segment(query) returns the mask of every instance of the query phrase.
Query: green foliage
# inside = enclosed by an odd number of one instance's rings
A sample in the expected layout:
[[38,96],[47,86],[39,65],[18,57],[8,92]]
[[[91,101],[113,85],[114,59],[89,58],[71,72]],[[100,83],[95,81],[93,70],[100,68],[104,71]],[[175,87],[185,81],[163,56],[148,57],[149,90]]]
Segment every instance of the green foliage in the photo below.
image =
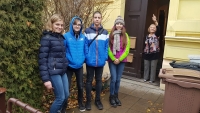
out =
[[42,24],[41,18],[42,14],[43,6],[43,0],[0,0],[0,60],[0,87],[5,87],[7,90],[7,94],[6,92],[7,99],[11,97],[16,98],[36,108],[41,108],[41,99],[43,91],[42,83],[39,76],[38,63],[37,64],[38,55],[39,41],[41,36]]

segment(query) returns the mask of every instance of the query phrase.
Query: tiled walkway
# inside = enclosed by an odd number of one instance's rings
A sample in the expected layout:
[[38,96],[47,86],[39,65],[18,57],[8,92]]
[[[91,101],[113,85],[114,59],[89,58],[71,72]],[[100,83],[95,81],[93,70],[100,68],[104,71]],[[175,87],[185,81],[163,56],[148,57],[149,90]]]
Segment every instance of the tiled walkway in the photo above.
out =
[[[164,91],[159,88],[159,86],[151,85],[148,83],[140,81],[135,81],[124,79],[121,80],[121,85],[120,89],[119,98],[121,100],[122,104],[122,106],[119,106],[116,108],[111,107],[109,103],[109,92],[104,96],[102,98],[102,102],[104,106],[104,109],[102,110],[98,110],[94,104],[94,101],[92,101],[92,110],[90,111],[86,111],[83,113],[162,113],[162,109],[163,101]],[[79,109],[78,108],[74,108],[67,111],[67,113],[80,113]]]

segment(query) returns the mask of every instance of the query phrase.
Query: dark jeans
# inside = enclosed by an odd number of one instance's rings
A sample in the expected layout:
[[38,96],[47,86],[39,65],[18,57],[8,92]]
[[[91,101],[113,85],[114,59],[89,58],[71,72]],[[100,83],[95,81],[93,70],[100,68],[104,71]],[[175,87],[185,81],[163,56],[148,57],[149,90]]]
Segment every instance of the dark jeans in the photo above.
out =
[[95,101],[99,101],[100,100],[100,96],[102,87],[102,79],[103,67],[96,67],[86,66],[87,73],[86,88],[86,97],[88,102],[92,101],[91,100],[91,97],[92,83],[94,77],[94,73],[95,75],[96,87],[95,85],[96,92]]
[[71,86],[71,79],[73,75],[73,73],[75,73],[77,86],[78,88],[78,101],[79,103],[83,102],[83,67],[79,68],[80,69],[75,69],[68,66],[67,70],[67,74],[69,83],[69,90]]

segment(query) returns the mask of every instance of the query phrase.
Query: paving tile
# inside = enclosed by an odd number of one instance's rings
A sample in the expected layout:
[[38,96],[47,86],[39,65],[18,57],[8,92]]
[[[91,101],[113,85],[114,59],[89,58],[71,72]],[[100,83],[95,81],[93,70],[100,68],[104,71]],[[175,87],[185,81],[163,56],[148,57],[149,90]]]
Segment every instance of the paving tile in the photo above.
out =
[[139,85],[133,84],[122,83],[121,82],[120,87],[128,88],[129,90],[133,90],[137,88]]
[[140,98],[148,92],[148,91],[150,89],[145,87],[141,86],[137,88],[130,93],[129,94],[133,96],[139,97]]
[[163,104],[155,103],[151,106],[149,106],[149,110],[153,113],[161,113],[163,110]]
[[154,89],[150,88],[148,91],[149,93],[158,94],[164,94],[164,91],[160,89]]
[[160,94],[156,94],[151,92],[148,92],[144,94],[141,98],[154,102],[157,100],[158,100],[158,99],[160,96]]
[[110,95],[109,91],[103,96],[101,96],[101,100],[108,100]]
[[[84,113],[103,113],[107,111],[107,109],[99,110],[98,110],[96,106],[90,106],[93,108],[89,111],[85,111]],[[77,113],[79,113],[78,111]],[[76,112],[75,111],[75,113],[76,113]]]
[[[109,91],[104,95],[101,98],[104,108],[103,110],[98,110],[97,108],[94,104],[94,99],[91,103],[92,110],[90,111],[86,111],[83,113],[162,113],[163,109],[162,110],[164,98],[164,91],[162,90],[157,86],[146,83],[140,81],[140,82],[135,81],[127,80],[122,79],[120,87],[118,96],[122,103],[122,106],[117,106],[117,108],[114,108],[110,106],[109,99],[110,94]],[[74,109],[67,110],[67,113],[81,113],[78,108],[74,108]]]
[[144,113],[142,112],[130,109],[125,113]]
[[78,108],[73,108],[75,109],[70,109],[65,112],[69,113],[81,113]]
[[119,92],[126,94],[129,94],[133,91],[129,89],[124,87],[120,87]]
[[121,100],[122,104],[122,106],[127,107],[125,108],[129,108],[137,102],[140,98],[128,95],[129,96],[127,96]]
[[129,95],[127,94],[126,94],[119,92],[118,97],[120,100],[125,98],[125,97]]
[[149,107],[152,103],[152,102],[145,99],[139,99],[134,105],[130,107],[130,109],[142,112],[146,111],[148,109],[148,105]]
[[158,107],[158,105],[157,104],[153,104],[153,105],[148,107],[146,111],[149,113],[162,113],[163,110],[162,107]]
[[158,85],[157,84],[157,83],[150,84],[147,82],[143,82],[143,79],[140,79],[136,81],[125,79],[121,79],[121,83],[122,83],[126,84],[124,83],[128,84],[132,84],[146,87],[150,88],[159,89],[160,89]]
[[105,112],[103,113],[116,113],[108,110]]
[[136,113],[141,112],[142,113],[146,113],[146,112],[148,108],[148,106],[146,106],[139,104],[134,104],[130,109],[134,110]]
[[158,103],[154,103],[151,101],[144,99],[140,99],[137,103],[133,105],[130,109],[135,110],[139,112],[150,113],[162,113],[162,104]]
[[160,94],[159,98],[154,102],[159,103],[163,103],[164,101],[164,95],[162,94]]
[[117,106],[116,108],[112,107],[109,109],[108,110],[115,113],[126,113],[129,109],[129,108],[122,106]]
[[[102,102],[104,109],[108,109],[112,107],[111,106],[109,102],[109,100],[102,100]],[[95,107],[96,107],[96,106],[95,105]]]

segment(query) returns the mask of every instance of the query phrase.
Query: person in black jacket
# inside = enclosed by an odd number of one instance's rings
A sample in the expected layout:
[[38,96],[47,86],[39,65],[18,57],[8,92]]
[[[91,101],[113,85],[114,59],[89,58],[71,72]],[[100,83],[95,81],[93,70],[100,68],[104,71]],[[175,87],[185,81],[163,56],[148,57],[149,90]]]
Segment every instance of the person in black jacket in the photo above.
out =
[[156,16],[153,14],[152,20],[154,21],[154,24],[151,24],[148,29],[149,34],[146,36],[144,52],[144,82],[146,82],[150,77],[150,81],[148,82],[153,83],[155,81],[156,73],[157,61],[158,63],[160,49],[159,44],[160,31],[157,20],[156,21]]
[[50,18],[46,24],[45,29],[43,32],[43,35],[40,42],[39,55],[39,67],[41,78],[44,83],[45,87],[49,90],[53,90],[55,97],[55,99],[50,109],[50,113],[65,113],[67,99],[69,95],[69,90],[68,79],[66,73],[65,74],[68,64],[68,62],[66,58],[66,52],[64,42],[64,38],[62,34],[64,32],[63,17],[58,14],[54,14],[54,15],[50,17]]

